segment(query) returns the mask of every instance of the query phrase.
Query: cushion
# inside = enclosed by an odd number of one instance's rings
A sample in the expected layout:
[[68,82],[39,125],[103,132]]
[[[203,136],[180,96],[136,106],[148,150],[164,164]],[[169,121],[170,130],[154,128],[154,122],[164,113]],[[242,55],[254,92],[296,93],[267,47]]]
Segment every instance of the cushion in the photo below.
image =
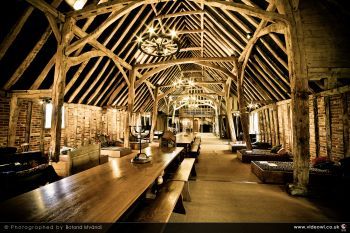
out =
[[318,157],[312,160],[312,164],[313,166],[317,165],[321,163],[324,163],[330,161],[328,157],[321,156],[323,157]]
[[253,143],[252,144],[252,145],[254,149],[267,149],[271,148],[271,145],[269,143],[265,142],[255,142]]
[[277,145],[273,147],[272,148],[270,152],[273,153],[277,153],[282,147],[281,143],[280,145]]
[[328,157],[319,157],[315,158],[312,162],[312,167],[322,169],[329,169],[333,167],[334,163],[335,162],[331,161]]
[[283,147],[277,151],[277,154],[280,156],[288,156],[288,151],[284,148]]

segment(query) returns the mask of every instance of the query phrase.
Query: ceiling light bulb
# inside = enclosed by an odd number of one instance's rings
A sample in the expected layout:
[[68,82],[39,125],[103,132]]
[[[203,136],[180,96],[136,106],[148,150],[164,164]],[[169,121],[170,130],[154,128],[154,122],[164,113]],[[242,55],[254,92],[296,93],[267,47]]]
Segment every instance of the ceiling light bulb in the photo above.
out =
[[148,31],[150,34],[154,34],[155,33],[155,29],[152,27],[150,27]]
[[170,34],[172,37],[176,37],[177,35],[176,31],[174,30],[170,30]]
[[81,10],[84,6],[86,4],[87,0],[64,0],[75,10]]
[[247,39],[250,39],[251,37],[251,33],[247,33]]
[[143,41],[142,37],[140,36],[141,37],[137,37],[137,42],[140,43]]

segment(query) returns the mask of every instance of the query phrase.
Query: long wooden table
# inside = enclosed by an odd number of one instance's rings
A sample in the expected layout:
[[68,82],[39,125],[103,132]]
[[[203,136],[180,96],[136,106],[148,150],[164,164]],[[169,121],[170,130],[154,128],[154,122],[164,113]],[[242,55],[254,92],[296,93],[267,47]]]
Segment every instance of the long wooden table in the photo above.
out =
[[131,158],[135,155],[134,153],[125,157],[112,160],[105,164],[95,167],[74,175],[10,199],[0,204],[0,222],[63,222],[78,223],[87,222],[92,223],[115,222],[140,196],[155,180],[160,174],[179,154],[183,149],[182,147],[168,148],[151,148],[149,147],[143,150],[145,153],[152,156],[152,162],[144,164],[135,164],[130,162]]
[[194,140],[195,137],[193,133],[188,134],[182,133],[176,135],[176,146],[184,147],[187,154],[188,154],[191,148],[191,145]]

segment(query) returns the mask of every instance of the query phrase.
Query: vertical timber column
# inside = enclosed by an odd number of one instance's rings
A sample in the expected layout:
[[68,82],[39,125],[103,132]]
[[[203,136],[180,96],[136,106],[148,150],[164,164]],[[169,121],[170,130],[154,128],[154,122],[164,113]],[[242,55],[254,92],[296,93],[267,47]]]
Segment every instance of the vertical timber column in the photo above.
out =
[[244,139],[248,150],[251,150],[252,148],[251,142],[249,134],[249,119],[248,114],[245,108],[244,92],[243,85],[244,74],[242,70],[242,64],[240,63],[238,64],[237,65],[237,78],[238,76],[237,84],[238,102],[240,114],[240,118],[243,132]]
[[172,127],[173,125],[174,123],[175,125],[175,116],[176,108],[176,104],[174,104],[173,107],[172,120]]
[[278,121],[278,108],[277,104],[274,104],[273,107],[274,125],[275,123],[275,133],[276,145],[280,145],[281,139],[280,141],[280,137],[279,130],[280,132]]
[[302,196],[307,195],[307,188],[309,181],[309,161],[310,157],[309,148],[309,140],[310,136],[309,129],[309,117],[308,84],[305,56],[303,55],[304,45],[302,28],[299,10],[295,6],[294,10],[292,7],[293,5],[291,0],[281,0],[285,4],[277,6],[279,12],[284,11],[286,14],[288,19],[288,23],[286,31],[286,42],[291,91],[292,124],[293,140],[292,151],[294,156],[293,169],[293,184],[289,185],[289,191],[291,195],[298,195]]
[[228,85],[225,85],[225,89],[226,103],[226,109],[227,119],[229,126],[230,135],[231,139],[232,142],[236,142],[236,135],[233,121],[232,112],[232,97],[230,97]]
[[348,157],[350,156],[349,141],[349,125],[348,104],[348,98],[347,93],[343,93],[345,94],[342,94],[343,106],[342,112],[343,118],[343,138],[344,158]]
[[12,96],[10,100],[10,108],[9,123],[8,136],[8,140],[7,145],[10,146],[15,146],[16,128],[18,119],[19,111],[18,100],[17,96]]
[[50,145],[52,152],[52,159],[55,163],[59,160],[60,146],[61,137],[62,115],[62,109],[64,101],[65,86],[67,67],[67,57],[65,53],[66,48],[69,44],[69,40],[73,32],[72,28],[76,21],[72,18],[67,18],[62,28],[61,35],[61,40],[58,44],[56,55],[54,79],[54,82],[52,90],[52,110],[51,133],[51,145]]
[[132,120],[132,116],[134,103],[135,93],[135,83],[136,75],[136,71],[134,68],[130,71],[129,76],[129,83],[130,81],[128,96],[128,104],[127,113],[125,117],[124,134],[124,147],[130,147],[129,137],[130,135],[130,131],[129,127],[130,123]]
[[158,103],[159,99],[158,94],[158,87],[156,86],[154,90],[154,98],[155,96],[154,103],[152,113],[152,122],[150,134],[150,142],[152,142],[154,137],[154,131],[157,123],[158,107]]
[[219,106],[216,106],[215,111],[215,131],[216,135],[220,137],[219,122]]

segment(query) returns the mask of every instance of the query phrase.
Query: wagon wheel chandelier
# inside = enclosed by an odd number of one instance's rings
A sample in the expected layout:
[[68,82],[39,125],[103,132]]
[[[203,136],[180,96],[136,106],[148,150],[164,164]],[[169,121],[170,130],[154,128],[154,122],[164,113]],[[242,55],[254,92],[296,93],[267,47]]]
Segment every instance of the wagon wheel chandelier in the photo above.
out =
[[160,18],[159,20],[160,28],[156,28],[152,25],[148,30],[148,31],[141,36],[137,37],[138,47],[142,52],[151,56],[161,57],[165,57],[174,55],[179,52],[180,48],[180,44],[175,30],[168,30],[168,33],[164,28]]

